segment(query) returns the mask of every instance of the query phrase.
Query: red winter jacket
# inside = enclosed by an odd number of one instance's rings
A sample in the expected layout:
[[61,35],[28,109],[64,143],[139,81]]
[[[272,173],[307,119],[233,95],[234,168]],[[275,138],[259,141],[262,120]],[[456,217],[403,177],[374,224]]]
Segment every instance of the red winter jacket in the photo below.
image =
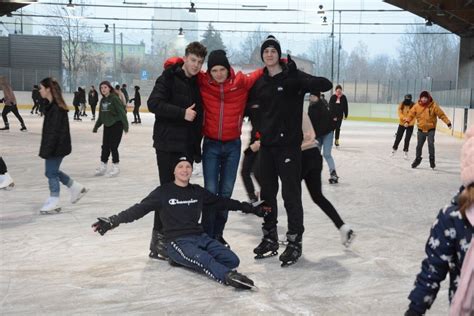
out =
[[239,71],[236,75],[232,67],[231,67],[229,76],[224,83],[219,84],[213,79],[209,73],[200,72],[198,75],[198,82],[203,100],[204,118],[203,134],[212,139],[222,141],[230,141],[240,138],[242,122],[247,101],[248,94],[253,85],[263,74],[263,69],[261,68],[249,74],[245,74]]

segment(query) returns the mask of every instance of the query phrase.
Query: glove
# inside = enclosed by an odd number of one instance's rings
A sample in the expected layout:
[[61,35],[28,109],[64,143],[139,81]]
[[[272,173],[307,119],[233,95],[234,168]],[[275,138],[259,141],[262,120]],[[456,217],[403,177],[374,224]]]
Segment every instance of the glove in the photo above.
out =
[[293,72],[297,70],[297,66],[296,64],[289,54],[287,56],[287,66],[290,73]]
[[411,309],[409,309],[405,312],[404,316],[420,316],[423,315]]
[[453,124],[449,123],[447,125],[450,130],[452,126],[452,125]]
[[118,219],[116,215],[115,215],[108,218],[104,217],[99,217],[97,222],[91,225],[94,231],[99,233],[103,236],[107,231],[119,226]]
[[248,213],[252,213],[258,216],[259,217],[263,217],[267,216],[271,211],[271,208],[268,204],[263,201],[259,201],[253,204],[246,202],[242,202],[242,212],[248,214]]

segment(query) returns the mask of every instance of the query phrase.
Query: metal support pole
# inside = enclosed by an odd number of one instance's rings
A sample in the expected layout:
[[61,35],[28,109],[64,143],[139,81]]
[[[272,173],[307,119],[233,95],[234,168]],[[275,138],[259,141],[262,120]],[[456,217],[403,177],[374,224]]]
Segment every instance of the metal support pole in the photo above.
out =
[[332,43],[331,48],[331,82],[334,82],[334,30],[335,8],[335,0],[333,0],[333,11],[332,24],[331,39]]
[[115,81],[117,77],[116,58],[116,35],[115,22],[113,25],[113,77]]
[[340,56],[342,47],[341,44],[341,27],[342,21],[341,10],[339,10],[339,39],[338,52],[338,56],[337,73],[337,83],[339,83],[340,75]]

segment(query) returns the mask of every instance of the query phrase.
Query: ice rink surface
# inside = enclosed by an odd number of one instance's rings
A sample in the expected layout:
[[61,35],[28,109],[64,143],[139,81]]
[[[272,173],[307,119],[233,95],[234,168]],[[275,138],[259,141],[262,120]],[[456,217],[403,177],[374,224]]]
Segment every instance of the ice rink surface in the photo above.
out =
[[[256,261],[251,250],[261,241],[260,218],[238,212],[231,212],[224,236],[241,260],[239,271],[254,279],[259,291],[240,291],[218,284],[205,276],[182,268],[172,267],[166,262],[148,259],[148,251],[153,221],[153,213],[132,224],[124,224],[102,237],[92,232],[91,225],[98,216],[111,216],[141,200],[158,184],[156,161],[151,137],[154,118],[149,114],[142,114],[142,126],[131,125],[119,148],[121,173],[117,178],[93,177],[94,171],[99,164],[102,128],[97,135],[92,133],[93,123],[87,118],[81,122],[70,121],[73,151],[63,162],[61,169],[91,190],[75,205],[69,204],[69,191],[61,185],[62,213],[55,215],[39,215],[39,209],[49,194],[43,159],[38,157],[42,119],[22,110],[28,133],[19,132],[19,122],[10,114],[11,131],[0,133],[0,151],[16,184],[12,191],[0,190],[0,238],[1,242],[0,309],[2,315],[55,314],[254,315],[402,315],[408,306],[407,298],[419,269],[430,227],[441,207],[448,203],[459,187],[459,155],[462,141],[438,132],[436,136],[437,169],[433,171],[429,167],[426,143],[424,150],[424,159],[418,169],[411,169],[417,138],[412,138],[409,160],[403,160],[401,148],[394,158],[389,157],[397,124],[345,121],[342,127],[340,148],[332,150],[341,182],[336,185],[327,184],[328,170],[325,163],[323,173],[323,191],[339,212],[344,221],[352,226],[358,236],[348,250],[341,245],[339,233],[327,217],[311,200],[306,188],[302,187],[306,229],[303,239],[303,256],[295,265],[281,269],[278,257]],[[446,315],[448,310],[447,282],[443,282],[437,299],[428,315]],[[280,197],[279,234],[282,240],[286,231],[286,215]],[[239,176],[234,191],[233,198],[243,200],[248,199]],[[249,125],[244,125],[243,144],[248,141]],[[203,184],[203,177],[196,176],[190,182]]]

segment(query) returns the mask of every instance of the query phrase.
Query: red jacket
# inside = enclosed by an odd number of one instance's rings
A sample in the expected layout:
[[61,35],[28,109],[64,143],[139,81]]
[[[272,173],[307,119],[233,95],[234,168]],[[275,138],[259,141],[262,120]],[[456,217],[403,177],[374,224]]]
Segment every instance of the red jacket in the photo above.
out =
[[198,75],[198,82],[203,100],[204,118],[203,134],[212,139],[222,141],[230,141],[240,138],[242,122],[247,101],[248,94],[253,85],[263,74],[263,69],[261,68],[249,74],[245,74],[239,71],[236,75],[232,67],[231,67],[229,76],[224,83],[219,84],[214,80],[208,72],[200,72]]

